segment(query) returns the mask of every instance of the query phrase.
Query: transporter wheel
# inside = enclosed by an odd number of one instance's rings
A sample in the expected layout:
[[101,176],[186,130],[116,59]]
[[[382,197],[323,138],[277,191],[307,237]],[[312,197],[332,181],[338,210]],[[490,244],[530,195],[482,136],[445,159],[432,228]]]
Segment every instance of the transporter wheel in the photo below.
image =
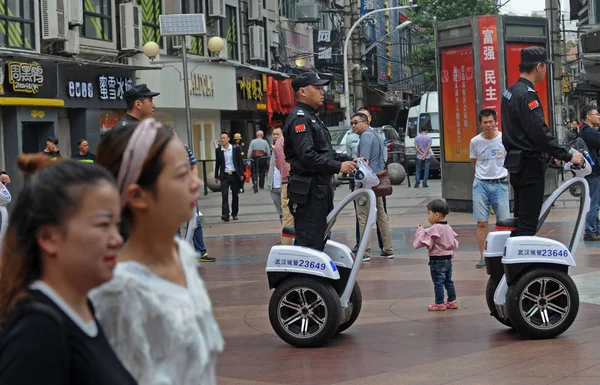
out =
[[325,281],[310,277],[296,277],[284,282],[276,288],[271,297],[269,304],[269,318],[271,325],[279,337],[291,345],[301,348],[311,348],[320,346],[328,342],[338,330],[341,312],[341,308],[339,296],[331,284]]
[[486,286],[486,299],[487,305],[491,315],[504,325],[512,328],[513,327],[509,319],[500,317],[496,309],[494,299],[494,295],[498,284],[490,277]]
[[357,319],[361,311],[362,305],[362,296],[360,288],[358,282],[355,282],[350,298],[350,302],[352,303],[353,307],[351,315],[349,319],[338,327],[336,334],[341,333],[350,327]]
[[514,328],[526,339],[546,339],[553,338],[561,334],[569,328],[575,319],[579,309],[579,295],[575,284],[567,274],[560,271],[548,268],[538,268],[527,272],[517,279],[509,288],[507,294],[507,313]]

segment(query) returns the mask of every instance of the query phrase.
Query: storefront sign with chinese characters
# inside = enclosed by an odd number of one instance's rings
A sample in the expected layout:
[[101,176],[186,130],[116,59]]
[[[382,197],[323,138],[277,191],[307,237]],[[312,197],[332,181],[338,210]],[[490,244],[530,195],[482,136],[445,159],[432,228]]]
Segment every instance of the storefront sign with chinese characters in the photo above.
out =
[[123,77],[99,75],[98,79],[98,83],[100,98],[102,100],[115,100],[117,99],[122,100],[125,92],[133,87],[133,79],[129,77]]
[[268,81],[267,80],[267,75],[263,74],[249,75],[243,74],[245,75],[238,76],[238,109],[243,110],[266,110],[266,97]]
[[122,70],[102,68],[90,66],[82,67],[74,67],[70,64],[59,68],[60,85],[59,96],[65,100],[65,106],[72,108],[125,108],[124,96],[125,92],[134,86],[134,72],[130,70]]
[[57,66],[54,62],[42,60],[36,61],[32,61],[15,57],[9,61],[0,60],[0,95],[7,97],[36,98],[56,98],[58,93],[57,86]]
[[13,91],[16,92],[31,94],[37,94],[44,84],[44,68],[39,63],[35,62],[30,63],[26,62],[8,62],[8,81],[11,86]]
[[214,97],[213,77],[210,75],[192,74],[189,80],[189,91],[191,96],[197,96]]
[[476,119],[475,90],[475,84],[473,66],[473,55],[471,45],[467,46],[443,49],[441,53],[441,84],[444,143],[444,155],[446,162],[470,162],[469,146],[471,138],[477,134]]
[[480,48],[481,56],[480,65],[482,80],[483,102],[482,109],[491,109],[497,112],[498,129],[501,130],[500,113],[500,105],[501,101],[499,71],[498,51],[497,20],[495,16],[479,17],[479,26]]

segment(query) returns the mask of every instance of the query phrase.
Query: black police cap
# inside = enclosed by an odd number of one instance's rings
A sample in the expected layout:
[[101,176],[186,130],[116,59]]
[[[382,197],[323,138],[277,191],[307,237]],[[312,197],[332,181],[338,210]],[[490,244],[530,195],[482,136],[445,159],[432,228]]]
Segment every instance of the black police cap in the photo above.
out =
[[148,88],[146,84],[140,84],[128,90],[124,94],[124,98],[127,102],[145,97],[153,97],[161,94],[157,92],[153,92]]
[[327,85],[330,81],[325,79],[321,79],[317,73],[311,72],[307,72],[298,75],[292,82],[292,86],[295,92],[301,88],[306,87],[310,85]]
[[546,49],[536,46],[532,46],[526,48],[521,51],[521,63],[546,63],[550,64],[554,62],[548,58]]

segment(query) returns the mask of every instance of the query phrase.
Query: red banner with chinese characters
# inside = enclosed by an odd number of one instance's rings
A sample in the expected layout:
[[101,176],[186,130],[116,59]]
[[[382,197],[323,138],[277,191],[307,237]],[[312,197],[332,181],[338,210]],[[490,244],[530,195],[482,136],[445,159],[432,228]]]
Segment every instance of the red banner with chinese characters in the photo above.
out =
[[493,16],[480,17],[478,21],[479,25],[480,61],[481,78],[483,95],[482,109],[491,109],[496,111],[498,118],[498,127],[501,131],[500,116],[500,109],[501,97],[499,77],[498,45],[497,26],[497,19],[494,15]]
[[441,51],[441,89],[443,122],[444,156],[446,162],[470,162],[469,149],[471,138],[477,135],[477,126],[474,70],[472,46],[446,48]]
[[[538,44],[506,43],[506,58],[507,78],[508,86],[510,86],[516,82],[520,78],[519,66],[520,60],[520,54],[523,49],[532,46],[539,46],[545,48],[544,44]],[[543,82],[534,85],[540,99],[544,113],[546,124],[550,122],[549,117],[550,111],[549,107],[548,82],[548,78],[546,77]]]

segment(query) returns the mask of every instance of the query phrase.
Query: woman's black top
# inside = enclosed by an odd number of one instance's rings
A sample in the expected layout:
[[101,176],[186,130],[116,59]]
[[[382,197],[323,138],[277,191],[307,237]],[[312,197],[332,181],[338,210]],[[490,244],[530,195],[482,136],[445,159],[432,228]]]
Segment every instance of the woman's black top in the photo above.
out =
[[[31,290],[29,298],[20,302],[8,315],[0,331],[0,385],[135,385],[136,381],[123,366],[110,346],[99,324],[96,320],[97,332],[93,337],[74,322],[70,316],[45,294],[38,290]],[[91,310],[93,314],[93,306],[88,302]]]

